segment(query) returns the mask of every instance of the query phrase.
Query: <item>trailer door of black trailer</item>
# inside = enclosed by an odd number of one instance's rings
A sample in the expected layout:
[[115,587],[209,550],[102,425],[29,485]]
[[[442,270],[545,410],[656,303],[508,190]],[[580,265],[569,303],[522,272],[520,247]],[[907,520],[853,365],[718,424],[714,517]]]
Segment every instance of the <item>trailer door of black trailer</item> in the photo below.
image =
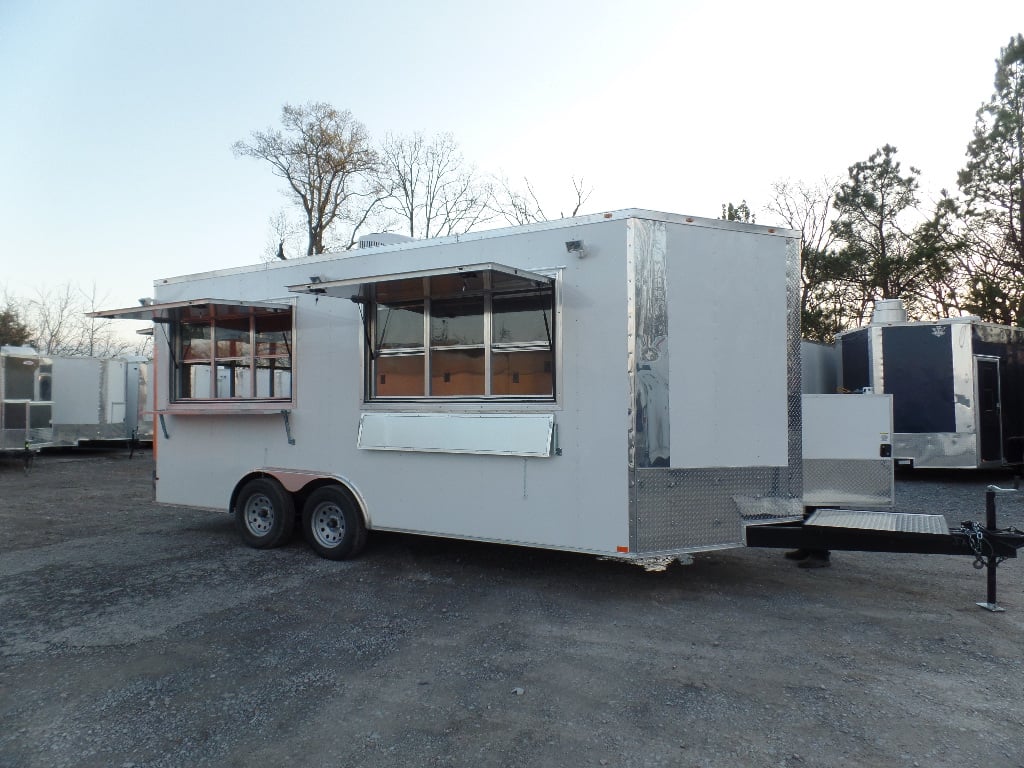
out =
[[979,457],[982,462],[999,462],[1003,461],[1002,440],[1001,405],[999,358],[975,356],[975,380],[977,389],[976,396],[978,431]]

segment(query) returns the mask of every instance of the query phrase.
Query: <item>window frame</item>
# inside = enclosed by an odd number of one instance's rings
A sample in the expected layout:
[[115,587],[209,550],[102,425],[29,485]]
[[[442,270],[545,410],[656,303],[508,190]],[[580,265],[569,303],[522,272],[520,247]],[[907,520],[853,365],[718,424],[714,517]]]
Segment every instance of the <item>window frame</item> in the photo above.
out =
[[[290,303],[273,304],[263,303],[224,303],[211,301],[170,308],[160,321],[168,326],[167,336],[169,359],[167,382],[169,386],[167,403],[170,410],[194,407],[230,410],[274,406],[278,409],[294,403],[296,362],[295,353],[295,306]],[[259,319],[270,317],[277,318],[283,315],[286,337],[271,344],[284,344],[284,352],[274,349],[261,351],[260,346],[268,342],[260,340]],[[188,326],[207,329],[206,336],[201,336],[210,349],[207,357],[186,357],[184,329]],[[206,364],[210,377],[208,396],[186,395],[186,379],[192,367]],[[260,395],[260,371],[269,370],[272,391],[275,371],[289,370],[289,383],[287,395]],[[246,371],[249,391],[243,395],[219,395],[218,373],[223,366],[230,371],[229,391],[235,391],[239,373]],[[218,337],[217,328],[230,329],[227,320],[236,321],[243,317],[247,319],[247,339],[237,339],[235,329],[223,339]],[[244,345],[244,354],[221,354],[220,346],[225,343]],[[277,368],[273,362],[288,360],[288,368]],[[261,361],[272,361],[269,367],[259,365]]]
[[[559,367],[560,289],[556,274],[539,274],[524,278],[521,285],[493,285],[496,272],[484,270],[481,286],[462,294],[443,293],[431,296],[431,281],[436,278],[464,277],[468,272],[460,270],[440,271],[416,277],[423,282],[418,298],[394,302],[394,305],[418,306],[422,309],[423,332],[421,345],[381,349],[384,339],[380,336],[378,307],[385,305],[377,300],[380,286],[399,281],[391,279],[371,282],[361,287],[365,298],[361,300],[366,331],[362,345],[364,370],[363,401],[366,406],[382,406],[405,403],[461,404],[488,403],[506,405],[540,405],[557,403],[559,399]],[[533,341],[495,342],[493,338],[495,313],[493,299],[529,295],[545,297],[544,308],[547,339]],[[551,388],[548,394],[494,394],[494,359],[496,355],[539,351],[546,353],[549,359]],[[446,301],[464,295],[469,299],[483,298],[483,309],[480,316],[483,327],[482,342],[469,344],[438,344],[433,341],[433,304],[437,301]],[[432,394],[432,361],[434,353],[467,351],[480,350],[483,354],[483,392],[471,394]],[[419,358],[422,362],[423,394],[405,395],[382,395],[377,392],[378,359]]]

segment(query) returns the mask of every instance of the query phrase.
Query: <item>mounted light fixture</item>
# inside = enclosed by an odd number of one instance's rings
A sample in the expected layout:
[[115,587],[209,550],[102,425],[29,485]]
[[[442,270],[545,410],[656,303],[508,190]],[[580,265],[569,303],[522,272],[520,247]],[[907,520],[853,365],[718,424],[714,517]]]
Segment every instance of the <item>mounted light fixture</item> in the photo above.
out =
[[584,242],[581,240],[572,240],[570,241],[566,241],[565,245],[568,253],[573,254],[582,259],[588,254]]

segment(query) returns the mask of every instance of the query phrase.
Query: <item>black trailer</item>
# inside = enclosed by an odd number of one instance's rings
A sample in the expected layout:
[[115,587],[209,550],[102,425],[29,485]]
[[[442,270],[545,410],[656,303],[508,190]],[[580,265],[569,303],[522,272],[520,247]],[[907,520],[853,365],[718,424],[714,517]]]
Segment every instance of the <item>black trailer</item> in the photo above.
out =
[[1024,450],[1024,329],[985,323],[973,316],[932,321],[901,321],[879,322],[837,335],[840,386],[847,391],[871,391],[893,395],[893,455],[897,465],[932,468],[987,468],[1021,464]]

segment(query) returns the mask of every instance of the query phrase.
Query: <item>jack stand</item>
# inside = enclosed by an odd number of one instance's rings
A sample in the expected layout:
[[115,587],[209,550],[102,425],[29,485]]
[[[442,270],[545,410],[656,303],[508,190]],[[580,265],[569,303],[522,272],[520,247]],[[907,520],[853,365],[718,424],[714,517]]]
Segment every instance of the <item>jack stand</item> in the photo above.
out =
[[[998,566],[998,561],[994,553],[988,558],[986,566],[987,572],[987,601],[975,603],[980,607],[991,612],[1005,612],[1005,609],[998,605],[996,597],[996,570]],[[991,484],[986,491],[986,526],[989,531],[996,531],[996,505],[995,501],[996,493],[1016,493],[1017,489],[1005,489]]]

